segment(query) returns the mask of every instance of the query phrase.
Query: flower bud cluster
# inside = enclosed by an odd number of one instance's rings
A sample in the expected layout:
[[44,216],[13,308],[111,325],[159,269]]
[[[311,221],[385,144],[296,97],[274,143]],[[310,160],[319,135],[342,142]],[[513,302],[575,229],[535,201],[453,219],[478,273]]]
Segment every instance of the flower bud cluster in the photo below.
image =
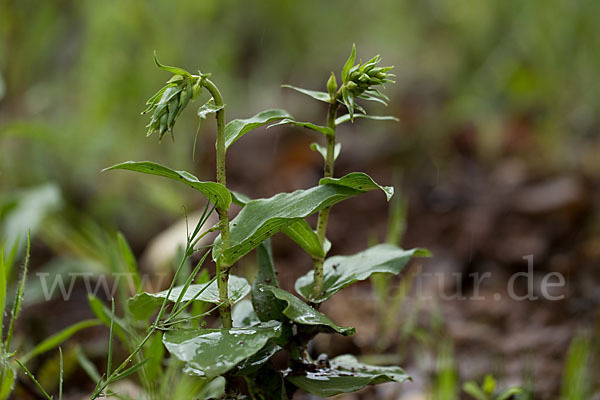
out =
[[352,67],[349,72],[348,78],[349,78],[345,85],[350,92],[356,97],[363,95],[364,91],[372,89],[376,86],[383,86],[384,84],[389,82],[394,83],[394,81],[388,78],[395,76],[386,72],[390,70],[394,67],[376,67],[380,60],[380,56],[376,56],[364,64],[360,63]]
[[166,85],[162,88],[146,102],[148,107],[141,114],[152,113],[150,123],[147,125],[148,129],[147,135],[149,136],[156,132],[161,140],[166,133],[172,134],[174,125],[177,118],[186,107],[190,101],[198,97],[201,93],[203,80],[207,78],[210,74],[205,74],[193,75],[181,68],[162,65],[155,56],[155,62],[158,67],[173,74],[172,78],[167,81]]

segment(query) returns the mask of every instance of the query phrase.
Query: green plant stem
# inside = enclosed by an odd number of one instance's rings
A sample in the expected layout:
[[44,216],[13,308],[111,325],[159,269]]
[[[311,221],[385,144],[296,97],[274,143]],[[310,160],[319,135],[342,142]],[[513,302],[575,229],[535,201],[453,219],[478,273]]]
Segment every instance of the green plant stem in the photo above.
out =
[[[228,328],[232,328],[231,306],[228,296],[228,289],[229,271],[231,266],[223,264],[219,258],[216,263],[216,271],[220,302],[223,304],[219,309],[223,327]],[[225,121],[224,108],[222,108],[216,113],[217,125],[216,155],[216,181],[226,187],[226,157],[225,134]],[[229,244],[229,222],[228,209],[218,206],[217,211],[219,218],[219,223],[221,234],[221,255]],[[224,106],[223,100],[220,92],[214,83],[207,79],[204,79],[202,84],[211,94],[214,100],[215,106]]]
[[[340,94],[339,90],[330,103],[328,110],[327,122],[327,126],[332,129],[332,134],[326,136],[327,145],[326,148],[326,156],[324,168],[324,177],[333,177],[335,160],[335,130],[336,128],[335,121],[339,105],[337,100]],[[324,257],[314,259],[314,276],[313,297],[316,298],[321,294],[322,290],[324,275],[323,269]],[[328,207],[319,212],[317,226],[317,235],[322,248],[324,248],[328,219],[331,207]]]

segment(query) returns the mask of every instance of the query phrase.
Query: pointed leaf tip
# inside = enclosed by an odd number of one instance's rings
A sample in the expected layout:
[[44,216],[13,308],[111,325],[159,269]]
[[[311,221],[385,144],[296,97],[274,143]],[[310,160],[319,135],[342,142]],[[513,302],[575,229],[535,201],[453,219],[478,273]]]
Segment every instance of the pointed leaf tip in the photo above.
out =
[[351,53],[349,57],[343,67],[342,72],[342,80],[344,84],[348,83],[350,74],[350,71],[354,64],[356,56],[356,47],[353,43]]
[[181,75],[185,77],[191,77],[192,75],[187,71],[181,68],[177,67],[169,66],[161,64],[158,59],[156,49],[154,52],[154,61],[157,67],[166,71],[169,72],[173,73],[175,75]]
[[203,182],[193,175],[185,171],[177,171],[156,163],[145,161],[140,162],[128,161],[103,169],[106,170],[114,170],[118,169],[127,170],[153,175],[165,177],[174,180],[179,181],[201,192],[212,202],[221,207],[228,208],[232,200],[231,195],[225,186],[215,182]]
[[225,132],[225,145],[227,149],[236,141],[251,130],[276,121],[286,118],[293,118],[287,111],[280,109],[270,109],[261,112],[249,118],[243,119],[236,119],[231,121],[226,125]]

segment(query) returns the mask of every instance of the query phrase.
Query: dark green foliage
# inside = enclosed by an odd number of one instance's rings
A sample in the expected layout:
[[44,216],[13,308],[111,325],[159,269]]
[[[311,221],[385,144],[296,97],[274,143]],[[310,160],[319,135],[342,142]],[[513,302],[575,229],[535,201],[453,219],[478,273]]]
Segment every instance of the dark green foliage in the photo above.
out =
[[[368,278],[374,273],[399,273],[412,256],[429,256],[427,250],[417,249],[405,251],[394,245],[379,245],[352,256],[325,257],[331,246],[325,236],[329,209],[337,203],[373,190],[382,190],[388,202],[394,193],[394,188],[380,185],[364,173],[354,172],[337,179],[333,175],[333,165],[341,149],[335,138],[336,125],[353,120],[355,108],[367,119],[396,119],[392,117],[368,116],[357,100],[386,102],[387,98],[376,89],[389,81],[388,67],[377,67],[379,55],[366,62],[355,64],[355,46],[342,71],[342,86],[339,88],[334,74],[329,78],[325,92],[289,87],[329,105],[327,126],[297,121],[283,109],[268,110],[246,119],[237,119],[225,124],[223,98],[207,75],[192,75],[182,69],[156,64],[175,76],[149,102],[148,112],[153,112],[149,131],[161,135],[171,131],[177,117],[190,99],[196,98],[204,86],[212,96],[198,111],[199,119],[215,112],[217,120],[217,183],[201,181],[184,171],[178,171],[150,162],[119,164],[109,169],[125,169],[167,177],[197,189],[213,203],[219,215],[219,223],[209,230],[219,230],[221,234],[212,245],[212,253],[217,269],[216,277],[207,283],[191,284],[207,254],[181,286],[173,286],[201,235],[198,226],[188,239],[182,260],[169,289],[156,294],[139,292],[128,303],[129,318],[145,320],[158,312],[145,337],[133,349],[128,359],[99,383],[93,398],[98,397],[113,382],[145,365],[143,371],[154,377],[161,373],[155,358],[150,365],[143,354],[160,354],[152,337],[165,328],[162,341],[169,353],[183,364],[185,373],[209,380],[224,376],[226,382],[224,398],[245,398],[233,384],[232,375],[245,376],[251,399],[288,399],[298,387],[322,397],[360,389],[366,385],[392,381],[401,382],[409,378],[400,367],[380,367],[363,364],[350,355],[337,357],[325,366],[313,363],[306,350],[308,343],[319,333],[350,335],[355,334],[355,328],[339,326],[314,307],[348,285]],[[327,146],[313,145],[323,156],[325,163],[325,177],[313,188],[278,194],[270,198],[252,200],[228,190],[225,185],[225,152],[239,138],[256,128],[271,123],[278,125],[292,124],[323,133]],[[314,262],[314,271],[298,280],[296,288],[310,303],[280,288],[269,237],[284,232],[309,254]],[[192,327],[195,319],[206,314],[189,315],[188,306],[212,302],[220,312],[223,328],[209,329]],[[258,273],[251,288],[244,279],[229,274],[234,263],[255,248],[258,253]],[[105,307],[96,305],[96,312],[120,338],[127,341],[132,334],[112,312],[107,318]],[[291,369],[276,371],[269,359],[283,349],[287,350]],[[228,210],[232,200],[243,208],[233,220],[229,221]],[[318,228],[314,230],[304,219],[315,213],[319,214]],[[232,310],[232,306],[248,293],[252,292],[252,302],[243,301]],[[126,247],[121,246],[128,266],[134,265]],[[346,107],[348,114],[337,117],[340,103]],[[124,370],[127,361],[136,359],[137,364]],[[169,311],[167,305],[173,304],[173,309]]]

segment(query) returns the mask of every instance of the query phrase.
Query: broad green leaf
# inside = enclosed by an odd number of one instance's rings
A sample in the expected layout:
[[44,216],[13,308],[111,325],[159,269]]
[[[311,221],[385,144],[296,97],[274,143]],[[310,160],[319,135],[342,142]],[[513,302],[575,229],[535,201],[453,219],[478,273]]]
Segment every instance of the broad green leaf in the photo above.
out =
[[342,178],[333,178],[321,179],[319,186],[304,190],[300,190],[290,193],[281,193],[266,199],[258,199],[250,201],[230,223],[230,243],[221,255],[220,237],[216,242],[217,246],[213,247],[213,258],[223,257],[222,261],[227,265],[231,265],[265,240],[291,224],[349,198],[374,189],[382,189],[388,198],[393,194],[393,188],[379,186],[367,175],[363,173],[352,173]]
[[95,319],[90,320],[86,320],[76,323],[45,339],[24,356],[23,356],[21,360],[24,364],[29,360],[38,355],[55,348],[81,330],[96,326],[101,325],[102,321]]
[[214,100],[212,100],[212,99],[200,106],[197,112],[198,117],[202,119],[206,119],[207,115],[213,113],[215,113],[221,110],[226,106],[224,105],[218,105],[220,106],[215,105]]
[[348,83],[350,74],[350,71],[354,65],[356,56],[356,49],[355,44],[353,44],[350,56],[349,57],[345,63],[343,67],[341,75],[342,75],[342,79],[343,83],[344,84]]
[[282,372],[275,369],[271,363],[265,363],[254,374],[245,377],[248,386],[248,390],[253,400],[288,400],[285,384]]
[[319,180],[319,185],[333,184],[348,187],[363,192],[379,189],[385,193],[388,202],[394,194],[394,188],[390,186],[382,186],[378,184],[370,177],[366,174],[361,172],[353,172],[341,178],[323,178]]
[[[395,117],[391,116],[378,116],[363,114],[357,114],[352,116],[354,117],[352,118],[362,118],[376,120],[384,120],[399,121],[399,119]],[[346,114],[337,118],[335,121],[336,126],[349,121],[351,120],[350,115],[351,114]]]
[[292,125],[305,128],[310,129],[323,134],[327,136],[328,135],[333,135],[334,133],[333,129],[329,127],[317,125],[309,122],[300,122],[295,120],[291,118],[286,118],[274,124],[273,124],[268,127],[269,128],[279,125]]
[[377,384],[394,381],[395,382],[403,382],[410,379],[401,367],[385,366],[374,366],[361,363],[353,356],[349,355],[343,355],[330,360],[330,368],[322,368],[316,365],[306,373],[297,375],[290,374],[285,378],[290,382],[296,386],[316,396],[323,397],[328,397],[343,393],[353,392],[371,384]]
[[[303,248],[309,254],[314,257],[325,257],[316,234],[304,220],[298,220],[283,228],[282,232],[288,236]],[[238,205],[243,207],[252,199],[242,194],[232,191],[231,191],[233,202]]]
[[287,111],[279,109],[271,109],[259,113],[247,119],[238,119],[230,121],[226,126],[225,133],[225,145],[227,149],[236,141],[248,132],[256,128],[283,118],[291,118],[291,115]]
[[300,219],[281,229],[283,230],[281,231],[293,240],[309,254],[312,258],[321,258],[325,256],[324,250],[320,243],[317,235],[306,221],[302,219]]
[[[310,148],[312,149],[311,150],[319,152],[322,156],[325,161],[326,159],[327,153],[327,149],[317,143],[311,143]],[[335,144],[334,153],[334,162],[338,157],[341,152],[342,145],[341,142],[339,142]]]
[[258,318],[262,321],[266,322],[270,320],[277,320],[281,321],[285,320],[282,311],[285,307],[285,303],[279,300],[270,292],[263,289],[263,286],[268,286],[279,287],[279,285],[273,259],[270,239],[265,239],[257,248],[257,252],[258,272],[256,277],[253,282],[252,289],[252,306]]
[[232,201],[236,204],[242,207],[246,205],[252,199],[247,196],[241,193],[234,191],[230,191],[232,197]]
[[[129,299],[128,303],[131,313],[136,319],[141,320],[147,319],[158,310],[167,294],[168,290],[157,293],[153,293],[143,292]],[[216,304],[220,303],[217,283],[216,280],[208,284],[191,284],[183,296],[182,302],[186,302],[192,300]],[[250,286],[246,279],[231,274],[228,285],[229,291],[229,299],[233,304],[239,301],[250,292]],[[174,303],[176,302],[182,290],[183,286],[177,286],[172,289],[168,301]]]
[[276,353],[282,349],[280,346],[272,342],[268,342],[262,349],[252,356],[241,362],[236,368],[235,375],[242,376],[249,375],[255,372],[263,365]]
[[242,300],[233,306],[232,311],[232,319],[234,327],[249,327],[261,323],[253,308],[251,300]]
[[331,333],[336,332],[346,336],[355,334],[355,329],[351,327],[342,327],[335,324],[325,315],[317,311],[297,297],[290,293],[282,289],[270,286],[263,285],[261,289],[269,291],[277,298],[286,302],[288,306],[282,311],[285,316],[298,324],[305,325],[314,326],[321,332],[327,332]]
[[287,85],[282,85],[282,87],[292,89],[309,96],[315,99],[326,103],[330,103],[330,98],[328,93],[320,91],[317,91],[305,89],[289,85],[285,84]]
[[0,400],[7,400],[11,394],[13,389],[16,376],[14,371],[8,364],[4,364],[6,365],[1,369],[0,373],[2,374],[0,377]]
[[191,74],[187,71],[181,68],[177,67],[167,66],[160,63],[155,52],[154,55],[154,59],[155,63],[158,67],[175,75],[179,75],[187,77],[191,77]]
[[231,195],[225,186],[215,182],[205,182],[199,181],[197,177],[185,171],[177,171],[153,162],[146,161],[140,162],[129,161],[109,167],[102,171],[119,169],[128,170],[165,177],[174,180],[182,182],[204,194],[208,199],[219,207],[224,208],[228,208],[232,202]]
[[163,342],[169,352],[178,359],[186,363],[185,373],[209,378],[224,374],[246,359],[260,351],[267,343],[269,339],[276,338],[281,334],[282,326],[280,322],[270,321],[252,327],[244,328],[216,329],[182,329],[167,331],[163,338]]
[[404,250],[394,245],[388,244],[380,244],[358,253],[350,256],[334,256],[325,260],[324,269],[323,291],[321,296],[316,299],[312,299],[313,277],[314,271],[310,271],[295,282],[295,290],[305,298],[317,303],[325,301],[339,291],[355,282],[368,279],[374,273],[386,273],[399,274],[412,256],[429,256],[430,254],[427,250],[421,249]]

